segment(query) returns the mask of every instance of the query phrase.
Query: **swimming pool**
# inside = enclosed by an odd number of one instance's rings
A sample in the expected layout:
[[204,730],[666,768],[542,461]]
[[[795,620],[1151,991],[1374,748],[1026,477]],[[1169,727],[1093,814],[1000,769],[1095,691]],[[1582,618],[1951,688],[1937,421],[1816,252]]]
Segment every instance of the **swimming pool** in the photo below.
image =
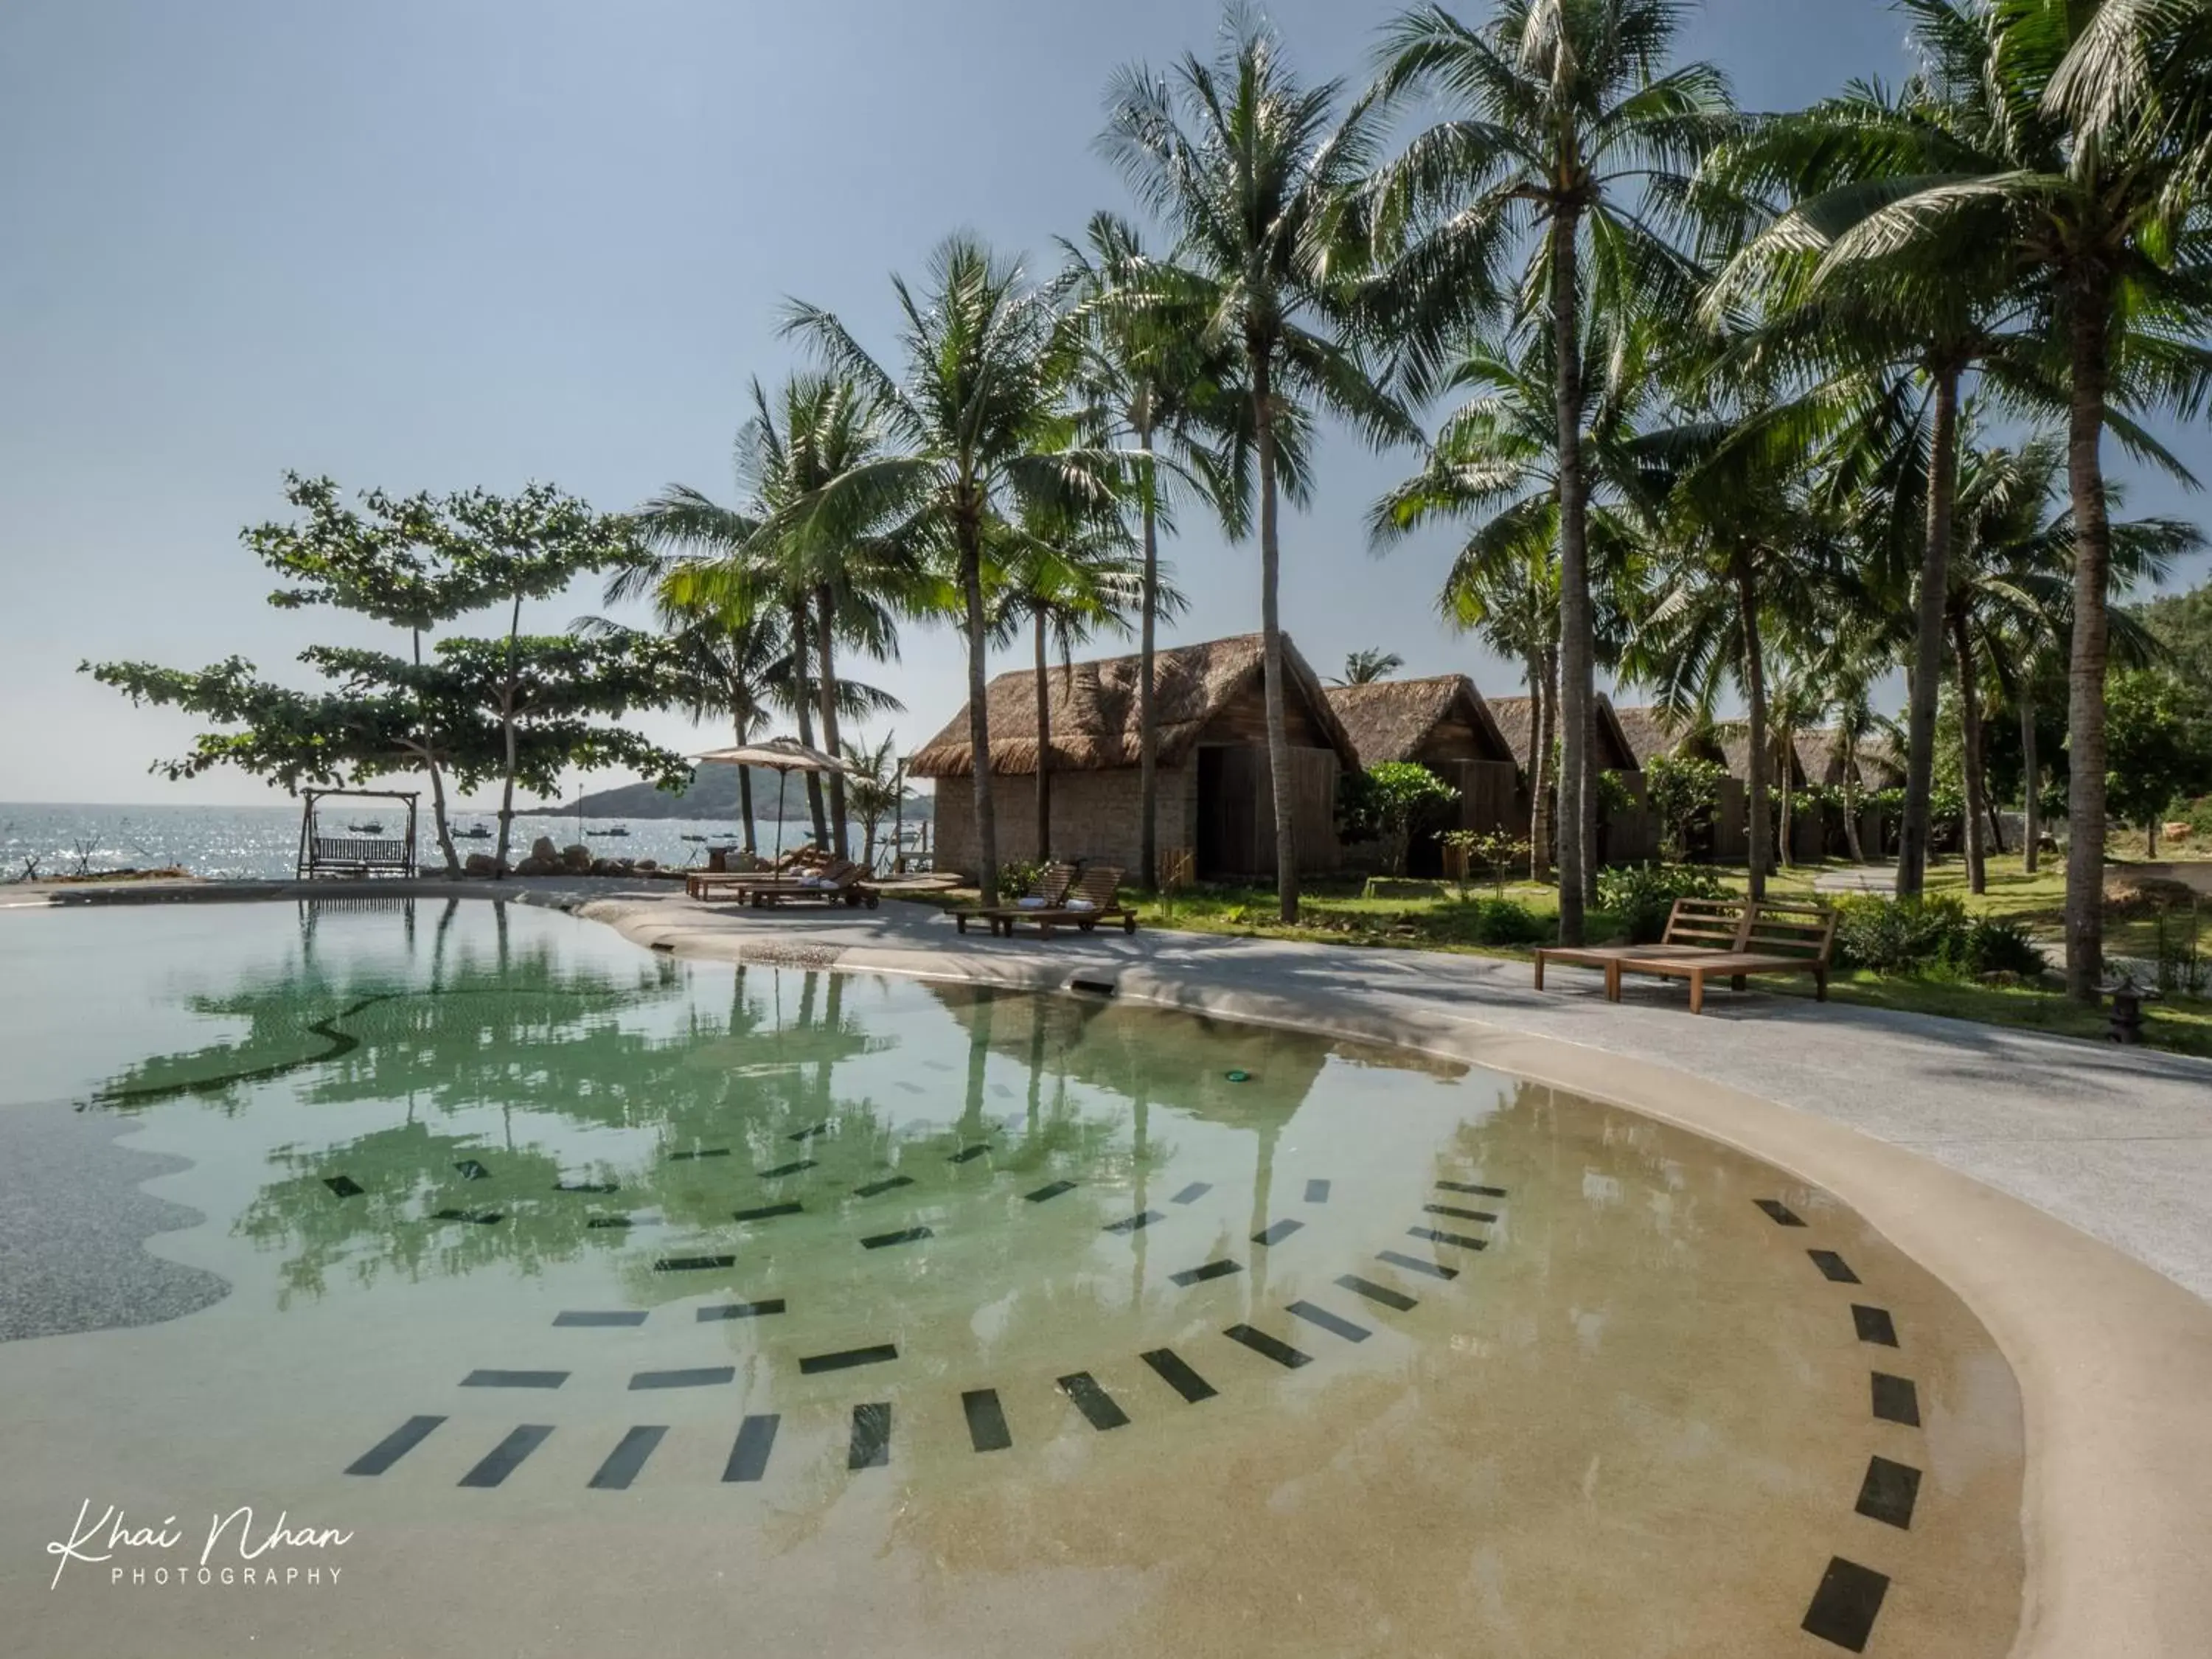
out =
[[[1689,1133],[1495,1073],[1114,1002],[659,957],[586,922],[507,904],[405,902],[362,908],[258,906],[4,917],[8,1110],[128,1120],[125,1148],[187,1161],[149,1188],[206,1218],[149,1241],[153,1255],[228,1282],[220,1301],[167,1322],[0,1343],[7,1467],[0,1571],[34,1650],[362,1652],[611,1650],[960,1653],[2003,1654],[2021,1602],[2021,1408],[2009,1368],[1956,1297],[1827,1195]],[[258,1558],[340,1576],[247,1587],[230,1533],[197,1578],[210,1516],[239,1506],[352,1535]],[[98,1563],[51,1555],[84,1504],[190,1534]]]

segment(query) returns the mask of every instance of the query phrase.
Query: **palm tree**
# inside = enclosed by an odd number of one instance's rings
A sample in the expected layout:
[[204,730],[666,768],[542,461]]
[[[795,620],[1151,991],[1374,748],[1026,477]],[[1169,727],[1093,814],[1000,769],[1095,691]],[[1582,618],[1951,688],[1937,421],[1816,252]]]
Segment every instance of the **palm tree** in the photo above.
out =
[[1401,656],[1378,647],[1357,649],[1346,655],[1343,674],[1331,682],[1340,686],[1367,685],[1387,680],[1406,665]]
[[987,549],[1007,557],[1025,546],[1024,511],[1079,516],[1103,509],[1120,485],[1118,458],[1109,451],[1081,447],[1062,407],[1073,352],[1052,296],[1030,283],[1023,269],[967,235],[954,235],[933,253],[924,293],[892,279],[902,316],[902,379],[888,373],[833,313],[802,304],[792,307],[784,331],[808,342],[835,373],[852,380],[872,404],[886,441],[883,451],[827,479],[781,509],[777,520],[794,526],[874,525],[886,546],[915,565],[933,558],[956,579],[965,615],[977,870],[986,898],[997,891],[998,860],[986,686],[988,630]]
[[2101,443],[2108,428],[2139,457],[2179,470],[2136,418],[2150,409],[2199,412],[2211,377],[2199,340],[2212,297],[2205,283],[2207,155],[2212,152],[2212,104],[2203,95],[2202,7],[2155,0],[1909,0],[1923,35],[1970,64],[1987,94],[1970,129],[1942,134],[1942,162],[1862,198],[1822,260],[1929,295],[1962,272],[1996,270],[2023,309],[2046,362],[2046,386],[2068,408],[2068,472],[2075,526],[2069,678],[2069,834],[2066,910],[2068,988],[2077,999],[2094,1000],[2102,975],[2106,677],[2111,647],[2107,604],[2112,546]]
[[1337,121],[1340,82],[1300,85],[1271,26],[1234,3],[1224,14],[1223,46],[1214,63],[1187,55],[1165,79],[1139,65],[1119,70],[1109,87],[1109,121],[1101,144],[1143,203],[1174,230],[1185,278],[1177,301],[1205,316],[1204,343],[1231,354],[1249,409],[1235,448],[1236,479],[1256,489],[1265,661],[1265,696],[1281,920],[1297,920],[1299,888],[1279,603],[1279,493],[1303,495],[1292,446],[1302,439],[1315,407],[1344,416],[1375,442],[1414,436],[1411,418],[1379,387],[1342,331],[1358,299],[1358,261],[1350,256],[1351,195],[1374,158],[1373,106],[1362,100]]
[[908,793],[896,750],[895,733],[889,733],[872,748],[848,739],[842,747],[848,774],[848,799],[851,811],[861,823],[863,837],[863,866],[872,873],[876,867],[876,848],[878,829],[884,818],[895,813]]
[[1678,0],[1501,0],[1490,23],[1472,27],[1436,4],[1403,13],[1384,29],[1378,95],[1385,100],[1442,100],[1446,118],[1419,135],[1381,179],[1374,222],[1385,246],[1402,250],[1396,269],[1402,291],[1389,309],[1411,387],[1421,392],[1474,310],[1487,310],[1516,246],[1526,252],[1518,287],[1524,313],[1545,316],[1552,329],[1559,524],[1561,716],[1560,934],[1579,945],[1594,870],[1595,793],[1589,750],[1596,664],[1589,535],[1590,489],[1580,444],[1586,416],[1583,374],[1592,334],[1629,330],[1647,309],[1687,311],[1697,274],[1662,234],[1668,204],[1685,199],[1698,155],[1728,130],[1729,101],[1724,77],[1708,64],[1667,67],[1684,10]]
[[1230,383],[1234,356],[1208,338],[1205,315],[1194,307],[1200,287],[1188,271],[1146,252],[1139,229],[1116,215],[1094,215],[1083,247],[1062,241],[1068,264],[1063,283],[1073,302],[1072,332],[1079,349],[1074,390],[1088,420],[1106,442],[1133,445],[1142,547],[1138,707],[1139,740],[1140,883],[1146,890],[1156,890],[1158,872],[1158,723],[1156,708],[1157,619],[1162,614],[1158,542],[1170,487],[1178,480],[1194,481],[1236,535],[1242,535],[1241,498],[1225,487],[1216,444],[1233,435],[1239,389]]

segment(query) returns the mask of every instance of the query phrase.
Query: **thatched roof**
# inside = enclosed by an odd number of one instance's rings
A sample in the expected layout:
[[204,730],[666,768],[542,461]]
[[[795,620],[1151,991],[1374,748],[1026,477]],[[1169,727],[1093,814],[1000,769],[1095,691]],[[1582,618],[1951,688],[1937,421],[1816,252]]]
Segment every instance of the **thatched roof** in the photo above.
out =
[[[1593,708],[1594,734],[1597,740],[1601,770],[1626,772],[1640,769],[1642,760],[1625,728],[1620,712],[1615,709],[1609,698],[1601,693],[1595,697]],[[1489,699],[1489,709],[1524,774],[1531,769],[1535,743],[1533,700],[1524,697]]]
[[1838,752],[1838,732],[1833,727],[1802,730],[1794,738],[1800,768],[1808,783],[1829,787],[1839,786],[1844,780],[1847,757]]
[[1516,757],[1473,681],[1462,674],[1327,687],[1326,696],[1357,748],[1362,768],[1413,759],[1440,724],[1456,717],[1474,730],[1488,758],[1506,762]]
[[[1107,770],[1139,765],[1138,692],[1140,658],[1130,655],[1050,668],[1046,674],[1054,770]],[[1177,766],[1203,730],[1228,704],[1260,679],[1264,665],[1264,637],[1257,633],[1160,650],[1155,659],[1154,696],[1160,764]],[[1001,775],[1034,775],[1038,760],[1036,671],[1024,670],[999,674],[986,688],[993,772]],[[1356,748],[1331,707],[1318,678],[1285,635],[1284,647],[1288,689],[1300,694],[1316,724],[1347,767],[1358,765]],[[917,778],[972,775],[968,708],[964,703],[953,720],[910,759],[908,772]]]
[[1905,780],[1905,759],[1891,739],[1884,737],[1861,744],[1857,756],[1862,780],[1868,789],[1877,790],[1901,787]]

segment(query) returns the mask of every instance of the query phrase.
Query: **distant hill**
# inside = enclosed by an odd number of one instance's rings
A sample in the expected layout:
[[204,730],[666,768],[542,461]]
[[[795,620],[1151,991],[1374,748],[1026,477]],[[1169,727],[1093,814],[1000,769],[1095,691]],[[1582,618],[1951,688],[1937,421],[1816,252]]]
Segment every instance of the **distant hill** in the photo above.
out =
[[[738,809],[738,767],[716,765],[696,769],[690,784],[681,793],[666,792],[645,781],[584,794],[580,804],[584,817],[607,819],[734,819]],[[757,817],[766,819],[775,813],[780,777],[774,771],[744,768],[751,774],[753,802]],[[803,774],[791,773],[785,793],[785,814],[793,820],[805,816],[806,797]],[[572,799],[565,803],[541,803],[516,809],[521,816],[576,816],[580,805]],[[931,799],[926,794],[908,799],[904,812],[910,822],[932,816]]]

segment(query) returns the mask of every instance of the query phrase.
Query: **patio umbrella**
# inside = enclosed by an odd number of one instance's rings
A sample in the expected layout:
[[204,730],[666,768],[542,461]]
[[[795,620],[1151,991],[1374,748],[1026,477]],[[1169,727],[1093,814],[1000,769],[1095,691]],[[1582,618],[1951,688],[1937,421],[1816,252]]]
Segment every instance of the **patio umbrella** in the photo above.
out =
[[760,743],[709,751],[693,757],[699,764],[728,764],[774,769],[778,775],[776,857],[781,858],[784,799],[788,774],[793,771],[814,774],[850,772],[846,763],[829,754],[789,738],[776,738]]

